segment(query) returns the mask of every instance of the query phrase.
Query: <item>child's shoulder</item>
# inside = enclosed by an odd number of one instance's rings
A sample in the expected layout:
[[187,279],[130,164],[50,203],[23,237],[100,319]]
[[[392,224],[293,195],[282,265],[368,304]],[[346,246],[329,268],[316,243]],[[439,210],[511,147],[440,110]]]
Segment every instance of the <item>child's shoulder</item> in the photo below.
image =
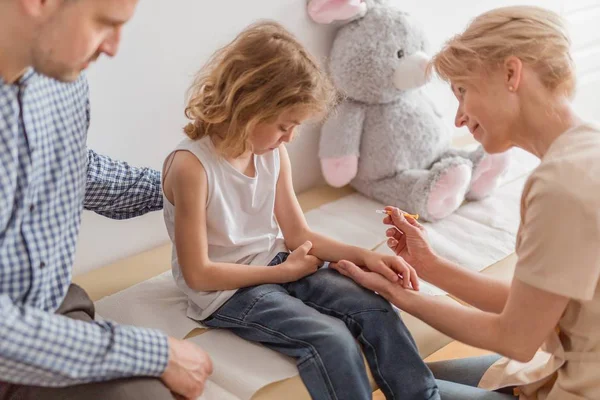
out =
[[186,184],[192,182],[197,183],[199,179],[204,180],[205,178],[205,169],[199,158],[191,152],[183,149],[179,149],[170,154],[165,163],[163,171],[165,183],[168,180],[174,183]]
[[163,170],[163,191],[169,201],[175,205],[175,194],[179,192],[179,195],[186,193],[190,195],[206,190],[208,186],[208,181],[204,167],[198,158],[189,151],[179,150],[172,153],[166,161]]

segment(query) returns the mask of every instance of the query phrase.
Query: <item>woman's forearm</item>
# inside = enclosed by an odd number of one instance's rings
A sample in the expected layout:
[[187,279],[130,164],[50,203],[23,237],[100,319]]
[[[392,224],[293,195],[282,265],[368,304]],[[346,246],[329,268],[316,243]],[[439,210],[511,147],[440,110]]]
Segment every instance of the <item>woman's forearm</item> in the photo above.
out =
[[525,362],[532,356],[520,350],[519,343],[513,343],[515,337],[507,334],[507,330],[503,325],[502,318],[496,313],[486,312],[454,302],[443,301],[439,296],[430,296],[415,292],[407,291],[401,296],[409,296],[399,301],[389,300],[394,303],[403,305],[403,310],[423,321],[441,332],[454,339],[471,346],[491,351],[513,359]]
[[484,311],[495,313],[501,313],[506,304],[510,287],[509,283],[482,274],[457,265],[447,260],[437,257],[432,263],[424,268],[421,277],[425,280],[445,291],[464,302]]

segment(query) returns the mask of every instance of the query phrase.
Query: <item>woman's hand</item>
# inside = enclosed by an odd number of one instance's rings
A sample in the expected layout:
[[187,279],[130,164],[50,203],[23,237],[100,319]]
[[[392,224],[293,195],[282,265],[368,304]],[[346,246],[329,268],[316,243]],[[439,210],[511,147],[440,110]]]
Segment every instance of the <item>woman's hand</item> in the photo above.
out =
[[364,259],[364,267],[370,271],[377,273],[396,285],[399,284],[405,288],[419,289],[419,282],[417,274],[413,267],[401,257],[370,252]]
[[412,294],[416,294],[414,290],[401,286],[402,280],[399,282],[392,282],[381,274],[377,272],[372,272],[361,268],[349,261],[342,260],[335,264],[330,264],[330,266],[345,276],[349,277],[360,285],[379,294],[391,303],[401,309],[406,310]]
[[388,239],[387,244],[389,248],[393,250],[395,254],[401,257],[409,263],[421,276],[425,275],[426,268],[434,263],[437,257],[431,248],[427,240],[425,228],[411,216],[405,217],[402,212],[397,208],[388,206],[385,209],[393,214],[384,217],[383,223],[389,225],[393,226],[385,232]]

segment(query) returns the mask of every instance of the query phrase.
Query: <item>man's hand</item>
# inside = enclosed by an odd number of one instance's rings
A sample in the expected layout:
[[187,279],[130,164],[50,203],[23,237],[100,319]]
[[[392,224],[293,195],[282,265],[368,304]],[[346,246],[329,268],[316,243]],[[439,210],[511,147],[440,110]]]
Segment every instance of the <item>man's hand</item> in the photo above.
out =
[[195,400],[202,394],[207,378],[212,374],[213,370],[212,362],[208,354],[199,347],[190,342],[175,339],[170,337],[168,340],[169,344],[169,359],[167,367],[161,377],[162,382],[171,390],[176,399],[187,400]]

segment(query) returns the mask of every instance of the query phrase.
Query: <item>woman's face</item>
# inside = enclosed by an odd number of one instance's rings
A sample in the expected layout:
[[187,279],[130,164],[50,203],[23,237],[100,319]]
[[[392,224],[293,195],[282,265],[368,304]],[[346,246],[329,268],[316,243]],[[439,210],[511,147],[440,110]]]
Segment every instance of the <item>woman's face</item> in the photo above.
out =
[[467,127],[476,140],[481,143],[487,153],[498,153],[506,151],[513,146],[513,139],[518,133],[519,126],[517,122],[519,115],[519,104],[515,86],[511,86],[511,78],[507,79],[506,73],[501,67],[497,71],[485,72],[467,81],[451,82],[451,88],[459,103],[454,123],[458,127]]

